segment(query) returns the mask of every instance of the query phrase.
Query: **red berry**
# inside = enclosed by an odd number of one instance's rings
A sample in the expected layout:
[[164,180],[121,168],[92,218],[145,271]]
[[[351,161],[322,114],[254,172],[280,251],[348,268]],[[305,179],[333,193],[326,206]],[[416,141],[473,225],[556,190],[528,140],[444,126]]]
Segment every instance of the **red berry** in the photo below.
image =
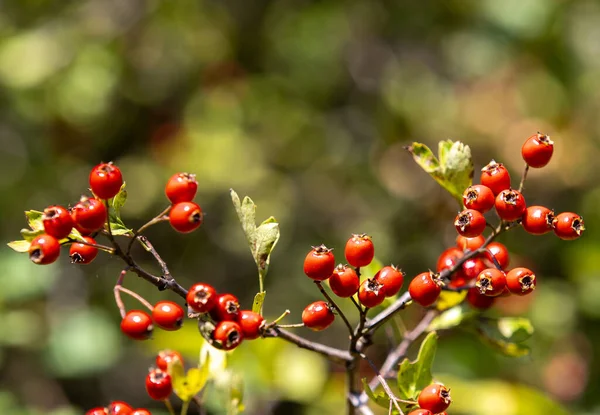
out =
[[403,284],[405,274],[399,269],[392,265],[393,266],[385,266],[375,274],[374,278],[376,282],[383,286],[383,288],[386,297],[390,297],[396,295],[400,290]]
[[451,403],[450,392],[443,384],[433,383],[424,388],[420,393],[418,399],[419,406],[423,409],[427,409],[436,414],[445,411]]
[[484,262],[481,258],[471,258],[463,263],[462,268],[462,272],[464,276],[467,281],[474,279],[478,276],[480,272],[487,268],[486,264]]
[[232,294],[226,293],[217,296],[215,305],[210,312],[211,317],[217,322],[226,321],[237,321],[239,313],[240,307],[238,299]]
[[152,317],[155,324],[159,327],[165,330],[170,331],[178,330],[182,326],[185,313],[182,307],[176,303],[171,301],[159,301],[154,307],[152,311]]
[[433,273],[431,270],[427,272],[424,272],[416,276],[409,285],[409,292],[413,300],[425,307],[432,306],[438,298],[441,292],[441,287],[443,284],[440,279],[438,274]]
[[493,263],[493,259],[494,257],[501,269],[505,269],[508,265],[510,261],[510,258],[508,250],[504,244],[494,241],[487,245],[487,249],[485,253],[486,258]]
[[369,265],[373,259],[374,255],[374,246],[370,237],[365,234],[353,234],[351,238],[347,242],[345,248],[345,256],[349,264],[355,267],[361,267]]
[[170,376],[167,372],[160,369],[152,369],[147,376],[145,382],[146,390],[150,398],[161,401],[167,399],[171,394],[173,390],[172,382]]
[[563,212],[556,216],[554,220],[553,219],[554,232],[558,237],[564,240],[573,240],[580,237],[585,229],[583,218],[577,214],[572,212]]
[[36,264],[43,265],[51,264],[57,260],[60,254],[60,245],[57,239],[47,234],[43,234],[36,237],[32,240],[28,251],[30,260]]
[[259,314],[250,310],[241,310],[238,317],[238,322],[242,330],[243,337],[248,340],[252,340],[260,337],[261,331],[265,321],[263,317]]
[[167,197],[171,202],[173,204],[184,202],[191,202],[194,198],[197,191],[198,185],[195,174],[183,173],[177,173],[170,178],[166,185],[165,192]]
[[482,168],[482,171],[480,179],[481,184],[488,187],[496,195],[502,191],[510,188],[511,182],[509,173],[505,166],[492,160],[489,164]]
[[351,266],[339,264],[334,270],[328,281],[331,289],[336,295],[342,298],[350,297],[358,291],[360,283],[360,279],[355,270]]
[[190,288],[186,297],[186,302],[195,312],[202,313],[206,313],[211,311],[217,303],[217,291],[211,286],[204,283],[197,283]]
[[477,287],[473,287],[468,290],[466,299],[469,304],[473,307],[479,309],[487,309],[491,307],[495,301],[495,297],[490,297],[481,293]]
[[335,317],[328,304],[324,301],[317,301],[308,305],[303,311],[302,316],[302,320],[305,326],[315,331],[323,330],[330,326],[334,322]]
[[494,194],[490,188],[486,186],[482,185],[472,185],[465,190],[463,194],[463,200],[464,206],[468,209],[473,209],[478,211],[484,213],[492,209],[494,205],[495,198]]
[[146,312],[138,310],[132,310],[127,313],[121,322],[121,331],[130,338],[137,340],[146,340],[152,335],[153,329],[152,319]]
[[464,251],[465,250],[474,251],[481,247],[485,242],[485,237],[482,235],[477,236],[472,238],[468,238],[461,235],[457,235],[456,241],[457,247]]
[[466,209],[459,213],[454,221],[454,225],[458,233],[469,238],[473,238],[482,234],[485,229],[485,218],[482,213],[476,210],[470,209]]
[[109,404],[108,408],[108,415],[129,415],[133,412],[133,408],[128,404],[122,401],[114,401]]
[[216,327],[213,333],[213,339],[221,345],[222,349],[227,350],[231,350],[235,348],[242,342],[243,338],[243,333],[242,329],[239,324],[233,321],[221,321]]
[[362,282],[359,288],[358,294],[358,298],[361,304],[365,306],[370,308],[375,307],[379,305],[384,301],[386,296],[386,292],[382,284],[378,283],[374,278],[372,279],[368,279]]
[[455,247],[450,247],[442,252],[438,258],[437,263],[436,269],[438,273],[446,269],[454,267],[460,258],[464,256],[463,250]]
[[77,230],[82,236],[87,236],[94,232],[93,231],[82,227],[75,221],[75,210],[76,209],[72,208],[70,209],[70,213],[73,223],[73,228]]
[[513,221],[521,218],[526,213],[526,203],[522,194],[518,190],[507,189],[499,193],[496,198],[495,205],[496,210],[500,218],[507,221]]
[[535,168],[540,168],[546,166],[552,157],[554,147],[553,146],[553,141],[546,135],[538,132],[527,139],[523,145],[521,152],[522,152],[522,157],[529,166]]
[[122,175],[118,167],[110,163],[102,163],[93,168],[89,177],[89,181],[92,192],[101,199],[109,199],[118,194],[123,183]]
[[168,371],[169,363],[179,361],[183,366],[183,359],[180,353],[176,351],[172,350],[162,350],[157,354],[156,359],[156,365],[160,370]]
[[[431,411],[424,409],[417,409],[412,411],[407,415],[434,415]],[[437,414],[440,415],[442,414]]]
[[504,272],[495,268],[489,268],[484,270],[477,276],[475,285],[479,290],[480,293],[488,296],[493,297],[500,295],[506,287],[506,276]]
[[522,267],[518,267],[511,270],[507,272],[506,277],[506,285],[509,291],[514,294],[520,295],[524,295],[528,294],[533,291],[536,287],[537,283],[535,274],[531,270],[527,268]]
[[107,409],[103,407],[96,407],[98,408],[93,408],[89,410],[84,414],[86,415],[107,415]]
[[134,410],[131,415],[152,415],[150,411],[146,409],[140,408]]
[[315,247],[306,255],[304,262],[304,273],[310,278],[317,281],[322,281],[328,279],[332,274],[335,268],[335,259],[331,249],[327,248],[324,244],[319,246]]
[[70,233],[74,225],[70,212],[62,206],[51,206],[45,209],[42,217],[45,233],[59,240],[67,237]]
[[79,231],[80,227],[86,234],[88,234],[101,229],[106,221],[107,217],[107,213],[105,205],[100,200],[93,198],[82,197],[79,203],[76,204],[72,212],[76,227]]
[[203,214],[200,206],[192,202],[182,202],[174,205],[171,209],[169,215],[169,220],[172,227],[177,231],[181,233],[190,233],[199,227],[203,222]]
[[[98,253],[98,248],[78,242],[71,244],[69,252],[71,263],[78,264],[88,264],[92,262],[96,257]],[[84,236],[83,238],[87,243],[92,244],[96,244],[96,241],[92,238],[88,236]]]
[[553,228],[553,221],[555,217],[554,212],[549,208],[542,206],[531,206],[527,208],[525,215],[522,217],[522,225],[526,232],[535,235],[541,235],[550,232]]

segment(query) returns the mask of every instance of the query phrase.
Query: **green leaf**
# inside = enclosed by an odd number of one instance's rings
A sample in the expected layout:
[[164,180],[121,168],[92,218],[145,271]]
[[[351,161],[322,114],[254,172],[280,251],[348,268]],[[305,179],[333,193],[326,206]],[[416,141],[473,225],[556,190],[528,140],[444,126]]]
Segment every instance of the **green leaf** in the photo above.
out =
[[43,224],[42,215],[43,217],[43,212],[38,211],[34,210],[28,210],[30,211],[25,211],[26,218],[29,225],[32,230],[37,231],[42,230],[44,229]]
[[76,228],[72,228],[72,229],[69,235],[68,234],[68,238],[80,241],[85,241],[84,237],[81,234]]
[[398,375],[398,387],[400,394],[399,398],[410,400],[415,399],[420,391],[432,382],[431,368],[437,347],[437,333],[431,332],[425,338],[421,344],[416,361],[411,362],[407,359],[403,360],[400,365]]
[[389,408],[389,402],[390,400],[385,391],[374,392],[369,386],[369,383],[366,378],[362,378],[363,389],[371,401],[384,408]]
[[128,235],[133,236],[134,233],[132,229],[127,228],[126,226],[120,218],[121,217],[115,216],[112,212],[110,215],[110,221],[111,231],[114,236],[124,235]]
[[523,357],[529,355],[530,349],[528,346],[523,344],[510,342],[492,337],[490,336],[482,330],[478,330],[479,336],[482,342],[486,344],[495,350],[508,357]]
[[26,228],[22,228],[20,232],[22,236],[25,240],[30,242],[36,237],[44,233],[44,229],[36,230],[31,230]]
[[208,357],[207,360],[200,368],[190,368],[185,374],[181,362],[175,363],[169,367],[170,373],[172,378],[173,390],[178,397],[184,402],[188,402],[202,390],[208,381],[210,360]]
[[497,322],[497,326],[498,330],[505,339],[512,342],[523,342],[533,335],[534,331],[534,328],[530,320],[526,318],[517,318],[505,317],[499,319]]
[[251,249],[254,245],[256,228],[255,215],[256,206],[250,198],[246,196],[241,204],[239,197],[235,191],[231,188],[230,192],[234,206]]
[[427,331],[431,331],[442,330],[452,328],[457,326],[464,322],[473,318],[479,313],[464,304],[462,304],[448,309],[437,316],[430,324]]
[[17,252],[22,253],[28,252],[30,245],[30,241],[24,240],[18,240],[16,241],[12,241],[6,244],[10,247],[10,248]]
[[256,294],[254,298],[252,309],[253,312],[257,313],[262,314],[262,309],[266,293],[265,291]]
[[123,182],[123,183],[118,194],[114,196],[114,197],[111,202],[112,207],[114,210],[117,216],[120,216],[120,210],[125,203],[127,199],[126,182]]

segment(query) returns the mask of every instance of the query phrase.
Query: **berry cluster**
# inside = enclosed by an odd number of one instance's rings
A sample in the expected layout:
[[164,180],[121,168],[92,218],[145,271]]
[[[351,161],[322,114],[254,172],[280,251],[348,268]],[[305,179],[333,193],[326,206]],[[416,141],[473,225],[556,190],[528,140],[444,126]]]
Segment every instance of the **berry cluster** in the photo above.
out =
[[150,338],[153,332],[154,324],[164,330],[169,331],[173,331],[177,330],[182,326],[185,315],[183,308],[174,302],[162,300],[156,303],[151,309],[151,315],[141,310],[132,310],[126,313],[121,322],[121,331],[130,338],[137,340],[144,340]]
[[106,407],[98,407],[88,410],[85,415],[151,415],[151,412],[147,409],[141,408],[135,409],[127,403],[122,401],[113,401]]

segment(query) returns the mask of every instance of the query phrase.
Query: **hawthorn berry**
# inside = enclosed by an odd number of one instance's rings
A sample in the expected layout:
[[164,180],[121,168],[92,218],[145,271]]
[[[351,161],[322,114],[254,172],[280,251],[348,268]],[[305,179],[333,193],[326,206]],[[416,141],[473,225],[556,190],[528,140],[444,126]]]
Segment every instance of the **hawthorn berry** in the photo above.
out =
[[243,337],[248,340],[252,340],[260,337],[261,330],[264,325],[265,319],[259,314],[250,310],[242,310],[239,314],[238,319],[238,323],[242,329]]
[[94,231],[87,229],[84,228],[76,222],[75,217],[75,210],[74,208],[70,208],[70,215],[72,219],[73,223],[73,228],[77,230],[82,236],[88,236],[94,232]]
[[472,238],[468,238],[461,235],[457,235],[456,241],[457,247],[464,251],[465,250],[474,251],[481,247],[485,242],[485,237],[482,235],[477,236]]
[[516,190],[506,189],[499,193],[496,198],[495,205],[496,211],[501,219],[508,221],[514,221],[521,218],[526,213],[526,203],[522,193]]
[[495,268],[488,268],[484,270],[477,276],[475,286],[479,289],[480,293],[492,297],[496,297],[503,293],[506,287],[506,276],[504,272]]
[[164,330],[171,331],[177,330],[182,326],[185,313],[182,307],[177,303],[170,301],[160,301],[154,305],[152,312],[152,319],[156,325]]
[[183,366],[183,359],[180,353],[176,351],[172,350],[162,350],[157,354],[156,359],[156,365],[160,370],[168,371],[168,367],[171,362],[179,361]]
[[554,233],[560,238],[564,240],[573,240],[580,237],[585,229],[583,218],[578,214],[571,212],[563,212],[556,216],[553,221]]
[[456,247],[450,247],[443,251],[438,258],[436,268],[437,272],[439,273],[446,269],[454,267],[460,258],[464,256],[463,250]]
[[454,224],[456,228],[460,235],[471,238],[481,235],[485,229],[486,225],[486,220],[482,213],[476,210],[470,209],[466,209],[458,214],[455,220]]
[[347,265],[339,264],[334,270],[328,281],[331,289],[336,295],[342,298],[350,297],[358,291],[360,284],[360,278],[354,269]]
[[183,173],[177,173],[170,178],[167,183],[165,189],[165,194],[172,204],[175,204],[183,202],[191,202],[194,198],[197,192],[198,184],[195,174]]
[[463,193],[463,200],[464,206],[468,209],[472,209],[484,213],[490,210],[494,207],[495,195],[489,187],[479,184],[468,187]]
[[431,411],[424,409],[417,409],[412,411],[407,415],[434,415]]
[[152,415],[150,411],[146,409],[142,408],[138,408],[140,409],[136,409],[130,414],[133,415]]
[[227,350],[231,350],[235,348],[242,342],[243,338],[243,333],[242,329],[238,323],[233,321],[221,321],[216,327],[213,333],[213,339],[221,345],[222,349]]
[[75,223],[75,228],[83,230],[83,233],[88,234],[101,229],[106,221],[107,217],[107,213],[105,205],[99,199],[82,197],[79,203],[76,204],[72,212]]
[[369,265],[374,257],[374,246],[371,238],[365,234],[353,234],[346,244],[344,253],[349,264],[357,268]]
[[423,409],[429,410],[435,414],[445,411],[451,403],[450,390],[442,384],[436,383],[432,383],[423,389],[418,396],[418,400],[419,406]]
[[495,301],[495,297],[492,297],[482,294],[477,287],[473,287],[468,290],[466,299],[468,303],[473,307],[479,309],[488,309],[493,305]]
[[28,250],[30,260],[36,264],[43,265],[51,264],[57,260],[60,254],[60,243],[56,238],[47,234],[42,234],[33,239]]
[[184,233],[190,233],[199,227],[203,222],[203,215],[201,207],[193,202],[181,202],[181,203],[174,204],[169,213],[169,221],[171,225],[177,232]]
[[332,274],[335,268],[335,259],[331,249],[327,248],[324,244],[319,246],[315,247],[309,252],[305,258],[303,267],[304,269],[304,273],[310,278],[317,281],[322,281],[328,279]]
[[61,206],[50,206],[44,210],[42,217],[43,224],[46,235],[47,234],[54,237],[59,240],[67,237],[70,233],[74,225],[74,223],[70,213],[67,209]]
[[366,307],[370,308],[375,307],[379,305],[384,301],[386,296],[386,292],[383,285],[378,282],[373,278],[371,279],[367,279],[361,283],[358,293],[358,299],[360,303]]
[[211,316],[215,322],[228,321],[237,321],[239,313],[240,307],[238,299],[234,295],[227,293],[217,296],[215,304],[210,313]]
[[493,160],[490,163],[481,169],[481,175],[480,180],[481,184],[489,188],[493,192],[494,196],[498,195],[502,191],[510,188],[511,184],[510,174],[506,168],[502,163],[498,163]]
[[506,273],[506,285],[509,291],[514,294],[520,295],[524,295],[528,294],[533,291],[536,287],[537,283],[535,274],[531,270],[527,268],[521,267],[511,269],[511,270]]
[[464,262],[462,266],[462,272],[466,280],[470,280],[474,279],[478,276],[480,272],[487,268],[486,264],[484,262],[481,258],[471,258]]
[[133,408],[128,404],[122,401],[112,401],[107,408],[108,410],[108,415],[129,415],[133,412]]
[[93,408],[89,410],[84,414],[86,415],[107,415],[107,409],[103,407],[96,407],[98,408]]
[[146,340],[152,335],[153,329],[152,319],[146,312],[139,310],[133,310],[126,313],[125,317],[122,319],[120,327],[122,332],[129,337],[136,340]]
[[302,316],[302,320],[305,326],[315,331],[320,331],[325,329],[333,323],[335,317],[329,305],[324,301],[317,301],[308,305],[303,311]]
[[521,151],[523,159],[530,167],[539,168],[546,166],[549,162],[553,154],[554,144],[548,135],[542,134],[538,132],[527,139],[523,145]]
[[543,206],[529,206],[522,218],[522,225],[525,231],[533,235],[541,235],[550,232],[553,228],[553,223],[555,216],[553,210]]
[[395,266],[391,265],[392,266],[386,266],[381,269],[375,274],[374,278],[376,282],[383,286],[383,288],[386,297],[390,297],[396,295],[400,290],[403,284],[405,274]]
[[484,254],[487,259],[493,263],[494,263],[494,258],[500,267],[500,268],[505,269],[508,265],[510,261],[510,258],[508,250],[505,245],[499,242],[494,241],[488,244],[486,248],[486,252]]
[[[69,252],[71,263],[78,264],[88,264],[92,262],[96,257],[98,253],[98,248],[85,244],[78,242],[74,242],[76,243],[71,244]],[[83,240],[89,244],[96,244],[96,241],[92,238],[88,236],[83,236]]]
[[92,192],[101,199],[108,199],[112,198],[119,193],[120,190],[123,183],[122,175],[120,169],[112,163],[101,163],[93,168],[89,177],[89,181]]
[[150,398],[160,401],[165,400],[170,396],[173,390],[172,382],[171,377],[167,372],[160,369],[152,369],[147,376],[145,382],[146,390]]
[[408,290],[412,299],[424,307],[430,306],[436,302],[441,292],[441,287],[443,284],[439,277],[439,274],[434,273],[431,271],[427,271],[416,276],[411,282]]
[[217,303],[217,292],[211,285],[203,283],[197,283],[190,288],[186,297],[186,301],[192,310],[199,313],[206,313],[211,311]]

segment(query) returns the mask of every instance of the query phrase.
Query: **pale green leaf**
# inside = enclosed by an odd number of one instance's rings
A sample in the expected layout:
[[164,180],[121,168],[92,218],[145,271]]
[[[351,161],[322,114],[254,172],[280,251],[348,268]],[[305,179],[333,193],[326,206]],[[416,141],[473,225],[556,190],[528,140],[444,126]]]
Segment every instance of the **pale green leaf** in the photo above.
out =
[[415,399],[419,391],[432,382],[432,378],[431,369],[437,347],[437,333],[431,332],[425,338],[421,344],[416,360],[412,362],[405,358],[400,365],[398,376],[398,388],[401,394],[400,398],[407,399]]
[[362,378],[363,389],[371,401],[382,407],[387,409],[389,406],[389,398],[384,391],[380,391],[376,393],[369,387],[369,383],[366,378]]
[[504,340],[501,338],[495,337],[489,332],[492,330],[486,330],[480,327],[476,330],[479,335],[479,337],[482,341],[493,349],[508,357],[523,357],[530,354],[530,349],[526,344],[512,342]]
[[506,317],[498,319],[497,324],[498,330],[505,339],[512,342],[521,342],[526,340],[534,334],[534,328],[530,320],[526,318],[509,317]]
[[24,240],[19,240],[15,241],[12,241],[6,244],[15,251],[20,253],[24,253],[28,252],[30,245],[30,241]]
[[443,330],[455,327],[468,320],[476,316],[478,313],[465,305],[463,304],[448,309],[437,316],[430,324],[427,331]]
[[255,217],[255,213],[256,207],[254,203],[247,195],[241,203],[239,197],[235,191],[231,188],[230,192],[233,203],[245,234],[251,249],[254,245],[256,228]]
[[114,197],[111,202],[111,205],[115,212],[117,216],[120,216],[120,210],[125,203],[127,199],[126,182],[123,182],[119,192]]
[[257,313],[262,314],[262,309],[264,301],[266,295],[266,291],[264,291],[256,294],[254,298],[252,309],[253,312]]
[[45,233],[44,229],[34,230],[23,228],[20,232],[22,237],[27,241],[30,242],[36,237]]

